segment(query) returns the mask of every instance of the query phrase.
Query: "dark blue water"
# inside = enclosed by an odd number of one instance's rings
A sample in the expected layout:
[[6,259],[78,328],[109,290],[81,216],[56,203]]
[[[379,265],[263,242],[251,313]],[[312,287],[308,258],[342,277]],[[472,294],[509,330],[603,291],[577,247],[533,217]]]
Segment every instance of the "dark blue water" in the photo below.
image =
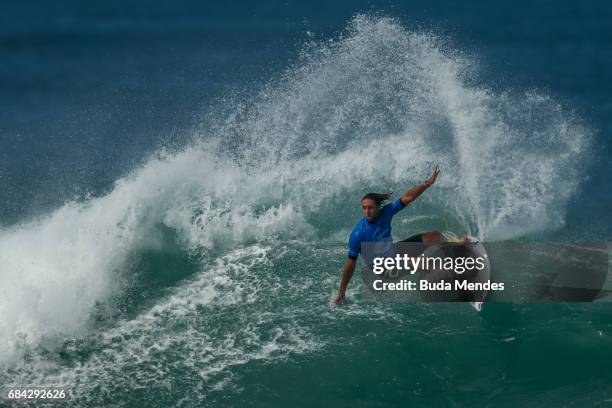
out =
[[612,374],[606,365],[612,348],[612,320],[608,304],[487,304],[480,315],[466,305],[369,302],[359,282],[351,282],[348,305],[336,308],[328,306],[338,284],[348,233],[361,214],[356,201],[366,190],[390,189],[398,192],[422,180],[435,162],[443,168],[439,183],[394,220],[395,239],[432,227],[494,240],[534,238],[574,242],[611,240],[612,156],[612,4],[608,2],[407,2],[159,2],[107,1],[98,3],[9,1],[0,5],[0,383],[19,387],[57,385],[72,392],[71,406],[283,406],[287,405],[440,406],[587,406],[610,403]]
[[61,205],[64,200],[83,193],[105,191],[111,182],[161,145],[176,145],[190,138],[190,132],[213,99],[233,90],[247,95],[294,60],[309,31],[325,37],[341,31],[353,14],[365,11],[398,18],[408,26],[430,29],[442,33],[455,48],[477,57],[482,64],[480,80],[498,89],[539,89],[558,98],[568,109],[575,110],[586,124],[597,131],[597,155],[590,158],[591,170],[581,193],[570,208],[570,218],[582,233],[609,236],[609,208],[610,146],[612,104],[608,90],[612,75],[611,19],[612,8],[608,2],[551,2],[499,4],[472,2],[463,5],[445,1],[400,3],[386,2],[311,2],[307,4],[230,2],[222,5],[192,1],[169,4],[107,1],[92,6],[63,0],[60,4],[43,2],[5,2],[0,31],[1,136],[3,204],[0,209],[0,219],[13,222]]

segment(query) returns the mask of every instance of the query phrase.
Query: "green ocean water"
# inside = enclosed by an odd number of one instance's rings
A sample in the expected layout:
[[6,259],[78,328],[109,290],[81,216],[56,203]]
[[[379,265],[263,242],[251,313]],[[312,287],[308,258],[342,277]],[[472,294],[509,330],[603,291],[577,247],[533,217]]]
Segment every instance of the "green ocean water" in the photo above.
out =
[[528,406],[565,406],[570,402],[580,407],[607,403],[610,378],[607,358],[612,344],[610,337],[612,318],[608,305],[575,303],[551,304],[488,303],[480,314],[467,304],[397,303],[375,302],[360,285],[352,285],[349,302],[341,307],[328,306],[338,278],[328,270],[339,267],[344,249],[341,245],[307,245],[297,242],[241,250],[218,261],[214,267],[182,281],[177,288],[151,305],[145,299],[130,307],[142,311],[120,320],[112,318],[88,336],[64,341],[57,349],[37,357],[45,359],[45,366],[25,364],[7,373],[35,384],[67,383],[75,394],[67,406],[269,406],[333,404],[367,406],[393,406],[406,403],[418,406],[513,406],[519,402]]
[[307,42],[293,65],[261,86],[255,98],[231,100],[209,111],[187,146],[157,151],[116,181],[106,194],[72,200],[44,215],[0,229],[0,254],[3,285],[0,291],[0,383],[5,387],[65,387],[71,397],[61,405],[78,407],[321,406],[605,406],[611,403],[612,308],[606,303],[487,303],[480,314],[467,304],[389,303],[373,301],[356,274],[348,292],[348,303],[336,307],[329,305],[338,288],[348,234],[360,216],[359,197],[368,190],[400,192],[422,180],[436,163],[443,169],[439,182],[394,219],[393,232],[397,240],[426,229],[450,230],[495,243],[536,237],[567,225],[567,208],[589,171],[588,160],[594,149],[594,133],[574,112],[543,92],[496,91],[479,82],[479,65],[433,33],[410,29],[393,19],[359,14],[334,39]]

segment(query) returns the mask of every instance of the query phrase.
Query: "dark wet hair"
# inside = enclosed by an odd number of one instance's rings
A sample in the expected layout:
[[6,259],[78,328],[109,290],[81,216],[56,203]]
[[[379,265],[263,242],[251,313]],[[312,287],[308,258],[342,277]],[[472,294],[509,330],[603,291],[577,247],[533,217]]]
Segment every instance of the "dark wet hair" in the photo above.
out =
[[391,199],[392,192],[388,193],[375,193],[371,192],[364,195],[361,200],[362,201],[365,199],[369,199],[373,200],[379,207],[384,201]]

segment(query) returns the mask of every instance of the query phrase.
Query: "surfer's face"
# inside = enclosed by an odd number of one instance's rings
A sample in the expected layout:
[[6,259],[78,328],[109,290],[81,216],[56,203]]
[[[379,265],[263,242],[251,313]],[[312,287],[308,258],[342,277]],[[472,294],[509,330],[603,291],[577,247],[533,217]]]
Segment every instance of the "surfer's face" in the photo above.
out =
[[367,220],[371,222],[375,220],[378,216],[380,211],[380,206],[376,204],[377,203],[373,200],[368,198],[361,201],[364,216]]

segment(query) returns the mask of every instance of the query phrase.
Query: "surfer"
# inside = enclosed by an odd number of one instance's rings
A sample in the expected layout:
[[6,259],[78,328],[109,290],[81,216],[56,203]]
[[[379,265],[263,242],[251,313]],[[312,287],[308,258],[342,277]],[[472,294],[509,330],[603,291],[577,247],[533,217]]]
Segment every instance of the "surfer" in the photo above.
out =
[[[348,245],[348,257],[344,264],[339,290],[337,296],[333,301],[335,305],[345,300],[345,292],[356,266],[356,262],[361,250],[361,243],[387,242],[392,245],[391,230],[391,223],[392,217],[421,195],[430,186],[435,182],[440,171],[436,165],[430,177],[420,184],[409,189],[398,199],[389,204],[382,206],[383,202],[390,199],[392,194],[368,193],[360,200],[363,212],[363,217],[357,224],[350,234]],[[420,242],[428,245],[441,242],[442,234],[436,230],[415,235],[403,241],[406,242]]]

